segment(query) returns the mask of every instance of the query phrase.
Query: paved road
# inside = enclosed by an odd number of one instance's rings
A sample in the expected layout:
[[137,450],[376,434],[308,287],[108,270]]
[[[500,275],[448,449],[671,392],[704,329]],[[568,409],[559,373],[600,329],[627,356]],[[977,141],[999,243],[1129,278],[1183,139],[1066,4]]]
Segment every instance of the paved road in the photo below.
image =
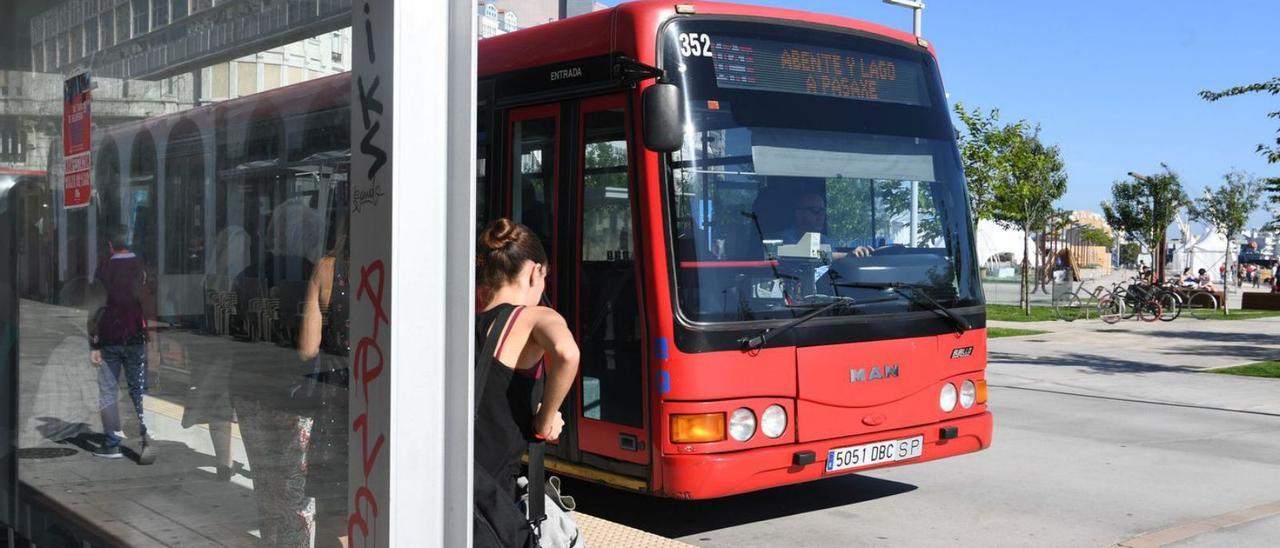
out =
[[1207,374],[1196,369],[1280,357],[1280,319],[1235,322],[1177,322],[1160,327],[1131,324],[1055,324],[1061,333],[992,341],[989,376],[996,426],[994,446],[987,451],[957,458],[710,501],[657,501],[576,484],[570,487],[582,506],[604,517],[702,546],[971,546],[1155,546],[1176,541],[1179,546],[1266,546],[1280,536],[1280,403],[1280,381]]

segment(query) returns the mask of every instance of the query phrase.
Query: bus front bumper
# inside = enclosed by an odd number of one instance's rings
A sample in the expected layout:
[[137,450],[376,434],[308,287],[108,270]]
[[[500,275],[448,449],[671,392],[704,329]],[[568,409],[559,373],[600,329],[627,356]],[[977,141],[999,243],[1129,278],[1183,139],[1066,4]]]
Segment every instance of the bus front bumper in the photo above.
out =
[[[979,414],[918,426],[863,435],[753,449],[729,453],[690,455],[666,455],[662,456],[663,480],[661,494],[682,499],[707,499],[887,467],[919,463],[978,451],[991,446],[993,417],[988,411]],[[828,450],[889,440],[912,438],[916,436],[924,436],[924,448],[920,457],[829,473],[825,472]],[[812,452],[814,462],[802,465],[794,463],[798,456]],[[949,438],[944,440],[944,429]]]

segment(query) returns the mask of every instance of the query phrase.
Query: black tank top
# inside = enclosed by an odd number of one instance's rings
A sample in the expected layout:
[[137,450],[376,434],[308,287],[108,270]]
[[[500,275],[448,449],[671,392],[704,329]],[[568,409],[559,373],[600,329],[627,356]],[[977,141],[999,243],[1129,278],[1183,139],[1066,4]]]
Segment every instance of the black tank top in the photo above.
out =
[[[488,366],[483,368],[487,378],[476,408],[475,429],[475,463],[489,473],[514,499],[517,493],[516,479],[520,471],[521,459],[532,437],[532,402],[536,379],[515,373],[514,369],[506,366],[495,356],[477,356],[477,360],[487,359]],[[476,351],[480,352],[490,331],[491,324],[500,311],[513,305],[503,304],[476,316]],[[508,326],[492,326],[494,336],[503,337]],[[513,325],[521,310],[515,310],[507,324]]]

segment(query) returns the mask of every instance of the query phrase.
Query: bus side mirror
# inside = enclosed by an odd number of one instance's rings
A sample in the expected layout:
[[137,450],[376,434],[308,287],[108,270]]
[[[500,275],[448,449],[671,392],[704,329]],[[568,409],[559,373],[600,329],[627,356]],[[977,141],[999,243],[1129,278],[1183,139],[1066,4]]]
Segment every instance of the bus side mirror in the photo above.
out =
[[681,95],[678,87],[669,83],[657,83],[646,88],[642,96],[644,120],[644,139],[646,147],[657,152],[674,152],[682,149],[684,134],[683,123],[681,114],[682,106]]

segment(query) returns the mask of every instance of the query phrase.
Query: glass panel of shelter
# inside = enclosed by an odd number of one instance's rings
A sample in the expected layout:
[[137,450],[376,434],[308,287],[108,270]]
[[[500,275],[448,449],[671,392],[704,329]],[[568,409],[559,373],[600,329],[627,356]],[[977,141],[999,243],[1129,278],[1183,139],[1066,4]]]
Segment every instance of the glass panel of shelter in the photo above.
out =
[[[0,121],[37,130],[24,158],[4,158],[0,169],[0,211],[11,211],[21,240],[14,256],[20,312],[17,444],[40,455],[58,449],[59,458],[19,460],[19,478],[32,490],[77,514],[66,521],[104,526],[122,543],[185,545],[206,544],[290,546],[335,545],[347,529],[347,301],[351,296],[347,265],[350,76],[342,74],[225,101],[226,91],[211,95],[191,88],[199,80],[190,74],[155,80],[113,78],[103,66],[89,66],[95,86],[92,149],[92,201],[80,207],[63,200],[62,75],[19,71],[0,72],[10,91],[23,81],[21,96],[0,95]],[[121,17],[96,18],[102,44],[129,40],[130,30],[150,31],[188,13],[187,7],[128,2]],[[103,363],[91,367],[90,330],[99,336]],[[26,174],[9,189],[4,171],[14,163]],[[80,23],[49,37],[50,44],[65,42]],[[155,465],[137,466],[142,456],[158,449]],[[345,71],[348,67],[335,65],[308,75]],[[302,319],[319,317],[317,331]]]

